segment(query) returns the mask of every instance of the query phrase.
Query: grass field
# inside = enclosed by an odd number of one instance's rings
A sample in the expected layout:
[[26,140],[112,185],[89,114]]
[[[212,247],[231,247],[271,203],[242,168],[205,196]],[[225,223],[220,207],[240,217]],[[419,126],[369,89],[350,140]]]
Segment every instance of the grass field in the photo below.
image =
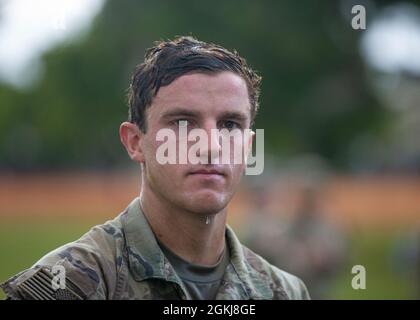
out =
[[[414,280],[408,276],[397,275],[392,269],[390,263],[390,253],[393,241],[397,235],[396,233],[371,230],[365,230],[354,233],[350,236],[350,249],[346,265],[336,280],[333,287],[328,295],[330,298],[343,299],[416,299],[415,293]],[[29,218],[24,220],[10,219],[3,220],[0,226],[0,259],[1,263],[0,274],[0,281],[3,281],[19,271],[29,267],[42,256],[51,250],[67,242],[77,239],[93,225],[102,222],[101,218],[78,220],[67,218],[50,218],[33,219]],[[355,264],[364,265],[367,271],[367,290],[353,290],[351,286],[351,267]],[[4,299],[4,294],[0,292],[0,299]]]
[[[31,266],[41,257],[53,249],[65,243],[76,239],[89,230],[90,226],[93,225],[93,221],[73,221],[69,219],[65,221],[54,221],[54,219],[49,218],[44,220],[43,219],[33,220],[30,219],[13,221],[14,220],[2,221],[0,228],[0,259],[1,263],[0,272],[0,281],[2,282],[18,272]],[[4,294],[0,289],[0,299],[4,299]]]
[[[336,280],[330,294],[330,298],[341,299],[417,299],[416,295],[415,276],[409,273],[397,272],[392,261],[392,253],[395,241],[398,237],[400,233],[395,232],[372,230],[365,230],[361,232],[354,232],[350,238],[350,245],[349,260]],[[353,265],[363,265],[366,269],[366,290],[355,290],[351,288],[351,283],[353,275],[351,271]]]

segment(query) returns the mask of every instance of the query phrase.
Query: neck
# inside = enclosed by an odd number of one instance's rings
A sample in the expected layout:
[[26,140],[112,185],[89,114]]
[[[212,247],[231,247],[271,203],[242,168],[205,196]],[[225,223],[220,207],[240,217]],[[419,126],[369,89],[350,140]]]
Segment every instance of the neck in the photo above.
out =
[[147,219],[155,235],[159,241],[179,256],[192,263],[203,265],[211,265],[216,264],[224,250],[225,243],[226,208],[220,212],[212,215],[206,215],[179,208],[158,197],[151,189],[143,188],[140,194],[140,200],[143,212]]

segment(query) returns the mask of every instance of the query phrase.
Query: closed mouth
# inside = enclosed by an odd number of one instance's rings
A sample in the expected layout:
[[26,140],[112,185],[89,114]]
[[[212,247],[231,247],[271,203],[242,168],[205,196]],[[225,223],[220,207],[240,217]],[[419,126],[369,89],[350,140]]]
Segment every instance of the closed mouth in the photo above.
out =
[[219,175],[224,176],[225,174],[224,175],[223,171],[215,169],[197,169],[199,170],[195,170],[191,172],[190,173],[190,174],[194,174],[209,175]]

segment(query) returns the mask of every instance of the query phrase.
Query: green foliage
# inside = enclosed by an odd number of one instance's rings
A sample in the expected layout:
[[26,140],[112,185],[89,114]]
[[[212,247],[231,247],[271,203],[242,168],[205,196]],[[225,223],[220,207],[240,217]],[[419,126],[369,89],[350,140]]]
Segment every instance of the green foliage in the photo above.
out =
[[352,29],[349,22],[341,17],[338,6],[328,1],[250,1],[234,2],[218,0],[206,3],[195,1],[108,1],[102,12],[95,20],[89,33],[76,41],[64,44],[52,50],[43,57],[46,69],[43,77],[30,91],[22,93],[5,86],[0,86],[0,169],[45,169],[81,167],[108,167],[129,163],[118,139],[118,126],[126,117],[127,111],[125,95],[132,69],[143,60],[144,50],[152,45],[154,40],[172,38],[176,35],[192,34],[200,39],[220,44],[230,49],[237,49],[263,77],[262,105],[255,127],[265,129],[266,150],[274,155],[289,156],[298,153],[315,152],[329,160],[331,164],[345,168],[349,143],[355,138],[368,132],[378,135],[386,122],[386,113],[368,90],[364,78],[364,68],[358,53],[358,39],[361,33]]

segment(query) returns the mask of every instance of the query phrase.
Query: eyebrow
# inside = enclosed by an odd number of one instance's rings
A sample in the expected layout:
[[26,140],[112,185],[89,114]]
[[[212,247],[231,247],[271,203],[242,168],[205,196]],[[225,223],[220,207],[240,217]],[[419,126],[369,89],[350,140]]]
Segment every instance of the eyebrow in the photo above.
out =
[[[200,113],[188,109],[182,108],[177,108],[164,113],[163,114],[161,118],[166,119],[170,119],[176,117],[183,117],[198,118],[200,115]],[[224,119],[231,119],[246,122],[249,118],[246,114],[242,112],[232,111],[223,111],[219,116],[219,118]]]
[[223,111],[220,117],[224,119],[232,119],[234,120],[246,122],[247,121],[249,117],[244,113],[243,112],[229,111],[225,111],[224,113]]
[[170,119],[172,118],[181,116],[186,117],[191,117],[191,118],[200,116],[199,115],[199,113],[187,109],[181,108],[175,108],[177,109],[173,109],[167,112],[164,112],[161,118],[166,119]]

